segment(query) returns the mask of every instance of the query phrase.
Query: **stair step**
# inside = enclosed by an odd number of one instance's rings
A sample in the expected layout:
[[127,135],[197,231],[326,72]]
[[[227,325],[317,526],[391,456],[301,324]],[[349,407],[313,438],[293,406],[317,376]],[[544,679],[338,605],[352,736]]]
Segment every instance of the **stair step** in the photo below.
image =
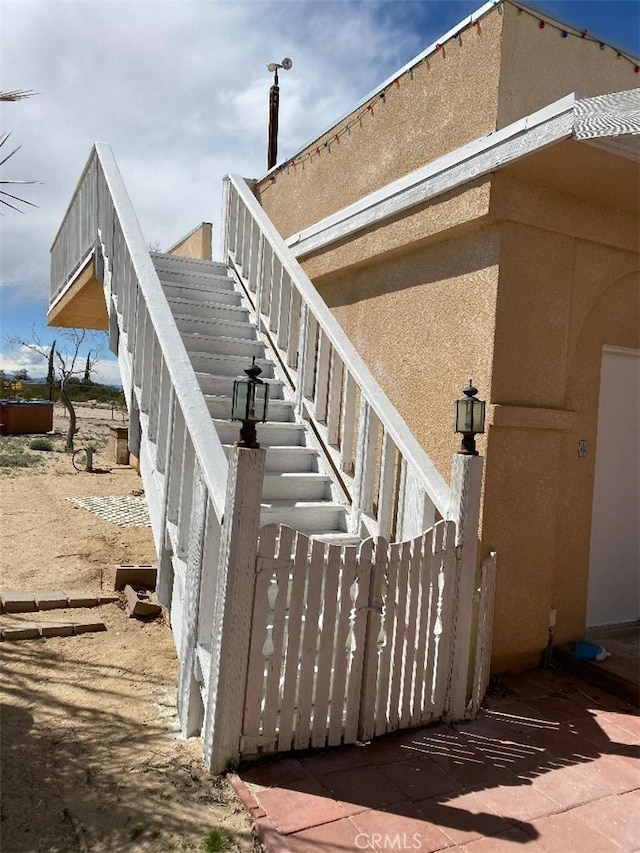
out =
[[[224,375],[218,375],[200,372],[196,371],[196,375],[202,391],[206,396],[226,396],[230,398],[233,392],[233,382],[239,376],[230,374]],[[269,393],[270,401],[283,399],[283,387],[284,383],[280,380],[268,377],[263,380],[269,384]]]
[[175,317],[181,318],[206,319],[225,319],[239,321],[249,316],[248,310],[243,306],[239,304],[207,302],[201,303],[182,298],[166,297]]
[[[205,400],[208,406],[210,414],[214,418],[224,420],[230,418],[232,406],[232,392],[228,394],[223,394],[213,395],[205,394]],[[295,419],[294,415],[293,402],[280,399],[270,399],[268,409],[268,418],[269,422],[293,422]]]
[[220,336],[225,337],[232,337],[237,339],[256,340],[257,336],[256,326],[247,320],[229,320],[216,318],[212,319],[206,318],[202,319],[175,317],[177,326],[181,333],[188,335],[198,335],[214,337]]
[[[306,437],[305,426],[294,422],[269,422],[256,424],[257,441],[264,447],[277,446],[304,446]],[[214,419],[214,425],[223,444],[232,444],[238,440],[241,423],[228,420]]]
[[[245,377],[244,370],[251,366],[251,358],[237,355],[221,355],[199,352],[190,352],[190,358],[196,373],[207,373],[217,376],[230,376],[234,378]],[[272,363],[262,358],[257,358],[256,363],[262,370],[261,378],[272,378],[274,368]]]
[[184,327],[198,329],[206,329],[207,325],[221,321],[255,326],[250,322],[248,309],[243,306],[234,306],[222,305],[218,306],[218,311],[212,315],[209,311],[207,316],[202,316],[188,312],[191,306],[184,308],[179,304],[175,304],[168,300],[172,309],[176,323],[181,330]]
[[217,336],[183,333],[182,337],[188,353],[196,352],[223,355],[236,355],[246,357],[250,363],[253,356],[257,358],[264,358],[265,350],[265,344],[259,340],[249,340],[245,338],[237,338],[225,336]]
[[264,343],[259,339],[254,317],[244,304],[226,267],[214,263],[155,254],[154,259],[165,294],[188,353],[215,428],[227,454],[239,437],[240,424],[230,420],[233,381],[242,376],[254,357],[263,372],[261,376],[270,386],[269,422],[257,425],[258,440],[266,450],[266,468],[262,494],[261,523],[284,523],[314,539],[339,544],[357,544],[360,538],[346,532],[349,507],[332,499],[332,480],[329,472],[320,471],[321,464],[316,449],[306,446],[308,424],[296,423],[293,401],[284,398],[284,383],[274,378],[274,363],[266,356]]
[[[318,541],[327,544],[332,544],[340,546],[357,546],[361,544],[363,538],[358,535],[340,530],[332,530],[299,530],[296,531],[306,536],[313,541]],[[295,560],[296,544],[294,543],[291,556]],[[309,551],[312,546],[310,545]]]
[[295,529],[304,529],[308,534],[346,531],[346,509],[344,505],[330,502],[306,502],[272,501],[267,504],[263,503],[261,509],[261,524],[280,523],[285,524]]
[[223,263],[215,261],[209,261],[192,258],[186,258],[170,254],[157,252],[151,252],[151,256],[157,269],[161,268],[174,270],[179,269],[187,271],[210,273],[221,275],[228,275],[228,267]]
[[197,291],[218,290],[231,290],[235,289],[235,284],[234,279],[227,275],[221,275],[210,273],[183,271],[178,271],[167,269],[158,269],[159,277],[163,286],[172,287],[184,287],[185,289]]
[[330,478],[326,475],[315,472],[291,472],[287,473],[273,474],[267,473],[264,478],[263,495],[263,501],[268,502],[283,500],[300,502],[301,501],[322,501],[330,498]]
[[[273,473],[290,473],[317,472],[318,464],[318,454],[313,448],[305,446],[267,446],[265,474]],[[228,457],[231,446],[231,442],[223,444],[223,448]]]
[[184,300],[200,308],[201,305],[241,305],[241,296],[235,289],[220,289],[211,287],[207,289],[187,287],[174,284],[168,284],[162,281],[163,290],[166,296],[169,301],[180,300]]

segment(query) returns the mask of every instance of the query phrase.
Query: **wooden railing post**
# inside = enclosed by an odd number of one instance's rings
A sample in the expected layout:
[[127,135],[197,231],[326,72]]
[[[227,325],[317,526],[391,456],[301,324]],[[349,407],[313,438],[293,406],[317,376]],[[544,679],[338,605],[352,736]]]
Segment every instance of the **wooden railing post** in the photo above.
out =
[[480,588],[476,596],[478,600],[478,611],[476,635],[475,664],[474,680],[472,698],[471,715],[475,716],[482,704],[489,681],[495,592],[496,572],[496,551],[491,551],[489,555],[482,563],[480,581]]
[[205,711],[204,732],[204,763],[211,772],[219,772],[238,761],[245,699],[255,581],[255,568],[260,517],[262,486],[265,467],[266,450],[233,447],[230,453],[225,510],[220,546],[219,569],[219,583],[214,612],[212,657],[207,707]]
[[202,561],[207,509],[207,493],[201,474],[196,469],[192,485],[193,495],[190,507],[189,541],[190,545],[186,569],[182,622],[183,627],[180,650],[180,666],[178,690],[178,707],[182,732],[186,738],[199,733],[202,724],[203,712],[199,686],[195,676],[195,660],[198,623],[197,625],[201,582],[203,568]]
[[464,718],[467,704],[471,635],[479,529],[480,502],[483,470],[483,459],[479,456],[455,454],[453,458],[451,481],[451,500],[449,518],[456,523],[456,583],[452,651],[448,693],[444,709],[449,719],[458,720]]

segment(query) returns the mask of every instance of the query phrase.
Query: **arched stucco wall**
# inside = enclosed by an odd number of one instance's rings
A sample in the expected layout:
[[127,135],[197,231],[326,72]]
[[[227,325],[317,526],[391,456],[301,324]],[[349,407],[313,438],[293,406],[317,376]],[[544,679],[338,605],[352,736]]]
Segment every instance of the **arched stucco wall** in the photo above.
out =
[[[492,403],[497,403],[488,438],[481,551],[498,550],[498,575],[494,632],[493,665],[497,672],[536,664],[546,643],[550,608],[557,610],[556,639],[560,644],[584,636],[589,563],[590,531],[602,345],[640,348],[640,284],[637,254],[582,240],[511,224],[504,227],[496,324],[495,359],[510,362],[511,371],[494,369]],[[500,298],[504,288],[511,289],[508,317]],[[578,441],[587,441],[587,456],[578,456]],[[532,249],[536,248],[540,264],[532,264]],[[545,325],[545,312],[554,314]],[[544,353],[554,353],[550,361]]]

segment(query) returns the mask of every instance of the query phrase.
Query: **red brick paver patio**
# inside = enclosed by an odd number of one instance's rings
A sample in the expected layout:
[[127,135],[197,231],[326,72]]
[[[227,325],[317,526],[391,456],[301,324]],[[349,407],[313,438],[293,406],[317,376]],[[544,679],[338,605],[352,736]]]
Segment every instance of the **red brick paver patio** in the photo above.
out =
[[441,725],[388,735],[365,746],[350,746],[301,754],[247,768],[231,780],[251,812],[263,841],[274,853],[348,853],[352,851],[466,851],[470,853],[500,853],[507,850],[594,853],[640,851],[640,718],[630,705],[574,677],[539,670],[503,681],[499,696],[491,696],[477,719],[469,724]]

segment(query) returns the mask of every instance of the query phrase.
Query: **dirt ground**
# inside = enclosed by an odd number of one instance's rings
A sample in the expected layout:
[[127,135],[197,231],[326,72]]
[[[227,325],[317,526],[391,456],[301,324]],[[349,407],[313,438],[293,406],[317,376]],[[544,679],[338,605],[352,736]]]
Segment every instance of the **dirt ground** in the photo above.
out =
[[[117,853],[121,851],[261,851],[254,838],[250,821],[224,779],[208,777],[201,766],[201,741],[178,738],[175,702],[177,664],[171,631],[162,620],[143,622],[128,618],[120,601],[91,610],[106,623],[107,632],[68,637],[6,642],[1,643],[1,796],[0,850],[4,853]],[[67,421],[56,408],[52,452],[27,449],[32,437],[1,437],[0,464],[0,545],[2,557],[0,585],[3,590],[110,590],[112,567],[119,563],[156,563],[150,528],[120,528],[64,500],[68,497],[130,495],[143,488],[140,478],[130,467],[114,465],[104,447],[110,426],[122,426],[122,416],[109,408],[80,408],[77,448],[90,442],[101,448],[93,459],[99,473],[76,472],[63,450]],[[34,467],[16,467],[16,447],[38,460]],[[48,611],[47,619],[74,618],[88,611]],[[216,828],[228,836],[228,846],[214,846]],[[20,618],[32,620],[31,614],[13,618],[0,614],[0,624]]]

